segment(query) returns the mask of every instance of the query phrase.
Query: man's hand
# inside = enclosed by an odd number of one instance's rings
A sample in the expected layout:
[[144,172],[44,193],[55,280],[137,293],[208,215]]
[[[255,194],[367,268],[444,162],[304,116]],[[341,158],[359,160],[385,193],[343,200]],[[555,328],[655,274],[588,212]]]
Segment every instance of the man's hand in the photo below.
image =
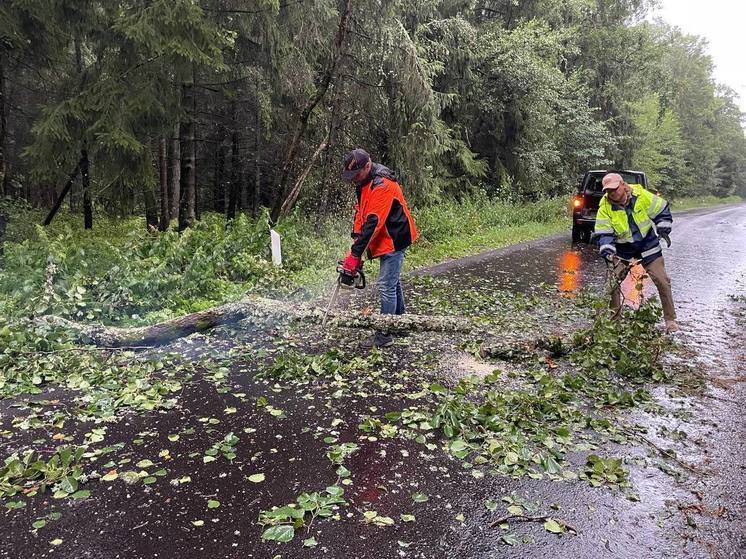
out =
[[348,275],[355,276],[362,267],[362,259],[351,254],[349,254],[342,260],[342,268]]
[[659,230],[659,235],[658,235],[660,239],[665,241],[668,249],[671,245],[671,241],[669,236],[670,232],[671,231],[668,231],[664,232]]
[[599,251],[601,256],[607,260],[612,260],[616,255],[616,247],[611,244],[607,244],[601,246]]

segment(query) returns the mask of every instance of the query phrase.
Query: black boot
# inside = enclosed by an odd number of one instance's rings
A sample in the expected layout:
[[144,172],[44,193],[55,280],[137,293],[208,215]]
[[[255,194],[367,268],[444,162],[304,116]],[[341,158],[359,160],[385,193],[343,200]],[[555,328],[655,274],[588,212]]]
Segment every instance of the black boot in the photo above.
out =
[[393,345],[394,341],[392,336],[386,333],[382,332],[376,332],[373,336],[364,342],[364,347],[368,349],[375,348],[384,348]]

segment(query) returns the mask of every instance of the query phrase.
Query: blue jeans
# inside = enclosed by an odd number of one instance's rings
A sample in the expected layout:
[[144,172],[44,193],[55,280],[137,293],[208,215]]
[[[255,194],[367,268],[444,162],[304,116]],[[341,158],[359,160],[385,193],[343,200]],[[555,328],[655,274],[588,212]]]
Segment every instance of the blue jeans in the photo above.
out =
[[402,267],[405,255],[405,251],[401,250],[386,254],[380,257],[380,272],[377,284],[381,295],[381,314],[392,314],[401,315],[405,313],[405,302],[400,277]]

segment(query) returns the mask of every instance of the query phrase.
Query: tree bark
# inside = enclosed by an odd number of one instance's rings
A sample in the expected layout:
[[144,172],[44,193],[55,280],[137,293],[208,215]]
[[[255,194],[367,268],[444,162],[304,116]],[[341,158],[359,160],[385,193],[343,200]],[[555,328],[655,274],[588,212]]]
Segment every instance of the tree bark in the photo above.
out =
[[164,136],[159,143],[159,167],[160,189],[160,214],[159,231],[165,231],[168,229],[170,217],[170,209],[168,187],[168,175],[167,171],[168,167],[167,154],[167,141]]
[[158,210],[154,189],[154,184],[150,181],[144,181],[142,188],[143,197],[145,208],[146,226],[148,231],[156,231],[159,225]]
[[0,196],[4,196],[8,194],[6,191],[6,151],[7,126],[5,76],[5,64],[4,57],[0,54]]
[[81,152],[81,171],[84,217],[84,229],[92,229],[93,223],[92,203],[90,193],[89,161],[87,149],[83,149]]
[[182,85],[182,104],[186,116],[180,126],[181,165],[180,188],[179,232],[193,225],[195,221],[196,191],[196,156],[194,122],[195,108],[195,96],[193,82]]
[[261,170],[260,166],[261,144],[261,133],[262,127],[260,106],[258,96],[258,85],[257,88],[257,94],[255,120],[255,132],[254,155],[254,185],[252,205],[252,214],[254,218],[258,215],[261,202]]
[[69,192],[75,179],[80,171],[81,163],[79,162],[70,176],[61,193],[57,198],[52,208],[46,217],[43,224],[45,226],[50,225],[57,212],[58,212],[65,198]]
[[181,158],[180,151],[180,125],[177,121],[174,126],[171,145],[171,170],[169,199],[170,203],[169,220],[179,219],[180,193]]
[[[77,339],[82,342],[108,347],[137,346],[149,346],[161,344],[220,325],[234,323],[240,320],[252,318],[258,322],[282,319],[320,324],[324,317],[324,311],[312,306],[256,297],[248,297],[234,303],[230,303],[149,326],[137,328],[120,328],[77,323],[55,316],[38,317],[37,322],[66,328],[76,333]],[[466,319],[450,316],[406,315],[387,315],[373,314],[364,316],[357,312],[353,314],[330,313],[327,326],[346,328],[361,328],[387,331],[392,333],[411,331],[470,332],[473,328],[472,323]]]
[[342,46],[348,31],[352,0],[344,0],[344,5],[342,11],[334,43],[334,50],[330,61],[316,89],[315,93],[308,101],[301,112],[297,124],[286,153],[278,184],[277,195],[274,201],[270,218],[274,223],[279,219],[286,196],[286,191],[292,165],[295,160],[303,136],[305,132],[310,118],[315,108],[325,95],[332,80],[338,63],[342,55]]
[[234,219],[236,214],[236,210],[239,200],[241,175],[242,177],[239,149],[239,137],[237,128],[238,124],[236,120],[236,109],[234,103],[233,108],[233,129],[231,135],[231,174],[229,196],[227,212],[226,216],[228,220]]
[[224,186],[225,166],[225,147],[222,143],[222,133],[220,143],[217,147],[215,153],[215,163],[213,189],[213,211],[226,214],[228,205]]
[[292,210],[297,200],[303,185],[315,162],[319,155],[328,148],[331,128],[330,128],[325,138],[319,145],[312,156],[303,172],[297,180],[281,207],[278,218],[286,217]]

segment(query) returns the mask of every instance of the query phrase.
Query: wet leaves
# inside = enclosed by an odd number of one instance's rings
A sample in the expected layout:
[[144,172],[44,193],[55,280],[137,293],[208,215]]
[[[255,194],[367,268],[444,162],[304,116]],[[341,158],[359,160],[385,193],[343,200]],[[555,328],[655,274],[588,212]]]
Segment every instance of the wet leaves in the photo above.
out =
[[101,477],[102,482],[103,481],[112,481],[116,480],[119,476],[117,470],[111,470]]
[[393,519],[387,516],[383,516],[379,515],[376,511],[365,511],[363,514],[366,523],[374,524],[374,525],[383,527],[388,526],[392,526],[396,523]]
[[262,539],[272,541],[276,541],[281,543],[285,543],[291,541],[295,535],[295,531],[293,527],[289,525],[280,525],[276,526],[273,526],[265,530],[262,534]]
[[545,530],[551,533],[558,534],[565,532],[565,527],[557,522],[555,519],[549,518],[544,522],[543,526]]

